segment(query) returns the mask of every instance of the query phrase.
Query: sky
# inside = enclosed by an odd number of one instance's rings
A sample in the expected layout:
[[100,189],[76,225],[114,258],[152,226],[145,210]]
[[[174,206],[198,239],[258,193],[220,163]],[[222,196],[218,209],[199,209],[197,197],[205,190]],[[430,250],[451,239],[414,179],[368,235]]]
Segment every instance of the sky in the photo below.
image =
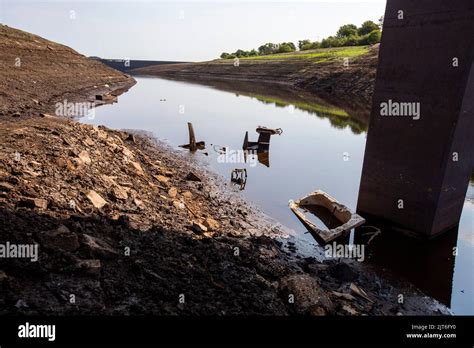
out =
[[215,59],[223,52],[233,52],[238,49],[250,50],[268,42],[296,42],[303,39],[320,40],[335,33],[341,25],[349,23],[359,25],[366,20],[378,21],[385,11],[386,0],[271,1],[164,1],[154,0],[130,1],[85,0],[81,1],[57,0],[40,1],[32,0],[0,0],[0,22],[9,26],[27,31],[71,47],[84,55],[109,58],[183,61],[201,61]]

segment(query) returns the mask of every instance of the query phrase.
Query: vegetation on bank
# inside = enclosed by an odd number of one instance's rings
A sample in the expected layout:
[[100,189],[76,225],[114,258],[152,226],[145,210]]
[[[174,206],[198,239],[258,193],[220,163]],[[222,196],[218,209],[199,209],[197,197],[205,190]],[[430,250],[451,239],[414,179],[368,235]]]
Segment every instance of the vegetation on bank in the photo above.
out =
[[299,51],[288,53],[258,56],[250,57],[244,57],[239,59],[244,60],[257,60],[261,61],[270,60],[277,60],[284,59],[282,60],[293,59],[310,59],[314,61],[314,63],[320,63],[336,58],[352,58],[360,56],[369,53],[369,46],[355,46],[353,47],[343,47],[322,49],[318,49],[307,51]]
[[381,28],[382,18],[379,25],[371,21],[366,21],[359,27],[353,24],[347,24],[340,27],[335,36],[331,36],[322,40],[321,42],[308,40],[300,40],[297,47],[293,42],[273,43],[267,43],[260,46],[257,50],[253,49],[249,51],[239,49],[232,53],[223,52],[220,56],[221,59],[247,58],[249,57],[253,58],[271,55],[275,55],[300,51],[305,51],[323,48],[327,48],[353,46],[365,46],[379,43],[381,38]]

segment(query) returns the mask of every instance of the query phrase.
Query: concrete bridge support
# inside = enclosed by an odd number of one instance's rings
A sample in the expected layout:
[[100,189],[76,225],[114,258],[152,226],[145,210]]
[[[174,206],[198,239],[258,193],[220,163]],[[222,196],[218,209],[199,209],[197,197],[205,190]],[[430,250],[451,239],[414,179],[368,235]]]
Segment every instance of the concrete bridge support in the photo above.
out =
[[474,137],[474,1],[470,0],[388,0],[385,15],[378,67],[357,209],[358,213],[367,218],[374,217],[389,221],[405,229],[430,238],[449,230],[458,225],[473,165]]

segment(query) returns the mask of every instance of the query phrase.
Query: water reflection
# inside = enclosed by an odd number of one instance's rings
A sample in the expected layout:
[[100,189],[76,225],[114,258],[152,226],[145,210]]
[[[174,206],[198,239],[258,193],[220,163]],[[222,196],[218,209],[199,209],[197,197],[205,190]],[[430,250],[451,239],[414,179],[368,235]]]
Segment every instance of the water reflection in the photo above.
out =
[[354,100],[351,101],[336,99],[329,95],[322,98],[304,90],[282,84],[280,85],[259,82],[258,84],[251,82],[231,80],[202,80],[196,81],[182,80],[176,77],[175,81],[186,81],[186,83],[210,86],[216,89],[233,93],[238,97],[243,96],[252,98],[267,105],[271,105],[278,108],[290,108],[307,112],[321,119],[327,119],[334,128],[341,129],[349,128],[354,134],[366,133],[368,126],[368,121],[370,114],[370,105],[359,103]]
[[240,190],[244,190],[247,182],[247,171],[244,167],[243,169],[234,169],[231,173],[231,183],[232,183],[238,186]]
[[[380,267],[388,269],[395,274],[408,280],[428,295],[435,298],[446,305],[451,306],[452,287],[455,261],[457,251],[456,247],[458,234],[458,228],[452,230],[433,240],[417,239],[395,230],[392,226],[379,224],[368,221],[367,225],[355,229],[354,244],[365,244],[366,259],[371,263]],[[370,225],[375,225],[378,231],[374,235],[374,230]]]
[[[254,98],[263,103],[273,105],[277,107],[291,107],[308,112],[313,115],[319,118],[325,118],[329,120],[331,125],[335,128],[341,129],[350,128],[354,134],[360,134],[367,131],[367,123],[354,118],[344,110],[324,102],[320,100],[314,101],[309,100],[299,101],[298,98],[291,100],[287,100],[293,98],[287,96],[286,100],[273,97],[267,97],[262,95],[250,94],[243,94]],[[297,98],[302,96],[296,94]]]

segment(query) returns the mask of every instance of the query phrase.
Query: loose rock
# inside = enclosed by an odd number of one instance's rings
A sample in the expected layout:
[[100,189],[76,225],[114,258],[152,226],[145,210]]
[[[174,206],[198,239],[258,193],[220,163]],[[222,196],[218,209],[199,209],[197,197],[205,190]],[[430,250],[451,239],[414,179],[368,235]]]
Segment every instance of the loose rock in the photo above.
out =
[[39,234],[39,238],[42,246],[48,249],[58,249],[70,252],[76,250],[80,247],[78,236],[74,233],[69,230],[66,226],[62,225],[57,228],[58,229],[43,232]]
[[94,206],[95,208],[100,209],[108,203],[96,192],[92,190],[88,192],[86,196],[91,202]]
[[288,299],[290,295],[294,295],[294,303],[295,309],[298,314],[323,315],[329,314],[334,311],[334,306],[327,294],[311,276],[304,274],[300,275],[292,275],[283,279],[280,284],[280,288],[284,299]]

